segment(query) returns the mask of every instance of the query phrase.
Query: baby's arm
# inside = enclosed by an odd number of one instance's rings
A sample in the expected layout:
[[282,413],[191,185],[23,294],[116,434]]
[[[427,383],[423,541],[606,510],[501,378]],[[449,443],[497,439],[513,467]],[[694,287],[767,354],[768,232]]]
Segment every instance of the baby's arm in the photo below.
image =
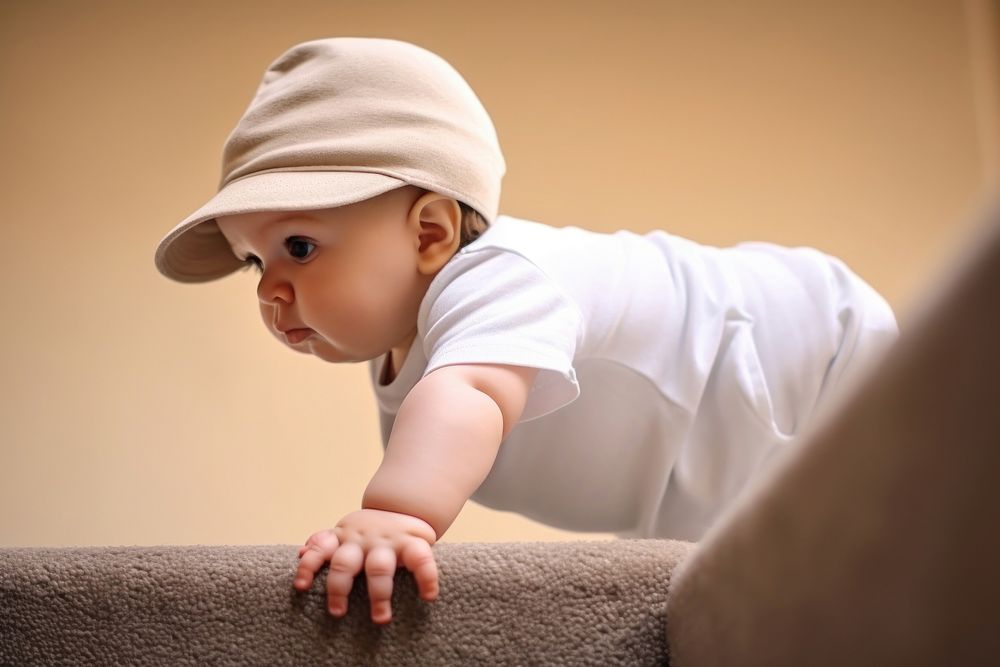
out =
[[361,510],[345,516],[333,529],[315,533],[300,550],[300,562],[295,581],[296,588],[307,591],[316,572],[329,560],[330,568],[327,581],[329,610],[338,617],[347,613],[347,599],[355,577],[363,568],[367,575],[372,618],[377,624],[391,621],[390,599],[397,562],[412,570],[422,598],[429,601],[437,597],[437,571],[430,545],[442,536],[492,468],[500,443],[520,417],[537,369],[499,365],[465,364],[441,367],[421,379],[408,394],[397,415],[382,462],[364,493]]

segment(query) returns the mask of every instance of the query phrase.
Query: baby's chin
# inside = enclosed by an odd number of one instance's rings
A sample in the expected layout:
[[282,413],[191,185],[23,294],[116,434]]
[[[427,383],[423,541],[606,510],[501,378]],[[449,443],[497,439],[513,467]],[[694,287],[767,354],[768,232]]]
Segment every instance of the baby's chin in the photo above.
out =
[[289,346],[293,351],[311,355],[324,362],[338,364],[364,362],[375,358],[380,355],[367,355],[347,352],[332,345],[321,339],[309,339],[303,344],[295,346]]

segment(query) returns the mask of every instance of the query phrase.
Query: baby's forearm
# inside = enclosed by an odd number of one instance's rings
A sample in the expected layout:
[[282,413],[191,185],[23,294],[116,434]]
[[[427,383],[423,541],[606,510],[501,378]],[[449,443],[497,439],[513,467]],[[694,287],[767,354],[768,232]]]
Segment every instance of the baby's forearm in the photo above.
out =
[[494,462],[505,431],[503,413],[493,398],[464,380],[461,374],[444,368],[421,379],[409,393],[400,408],[381,464],[366,490],[362,502],[363,508],[400,512],[421,518],[432,526],[438,538],[447,530],[469,498],[487,476]]

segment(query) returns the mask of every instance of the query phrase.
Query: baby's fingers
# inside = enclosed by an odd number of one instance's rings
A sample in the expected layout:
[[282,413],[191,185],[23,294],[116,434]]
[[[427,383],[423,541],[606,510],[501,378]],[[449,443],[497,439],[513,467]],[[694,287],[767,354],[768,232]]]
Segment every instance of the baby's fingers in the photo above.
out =
[[308,590],[316,573],[331,557],[337,550],[339,546],[339,540],[332,531],[321,531],[312,535],[304,546],[300,548],[299,553],[300,560],[294,580],[294,586],[300,590]]
[[388,623],[392,619],[391,600],[393,585],[393,580],[397,564],[395,550],[385,546],[373,548],[368,554],[365,563],[365,568],[371,608],[371,615],[373,622],[380,624]]
[[336,551],[331,559],[327,579],[327,587],[328,609],[332,615],[340,617],[346,615],[348,606],[348,597],[353,586],[355,576],[361,571],[364,561],[364,554],[361,546],[353,542],[347,542]]
[[406,545],[401,554],[403,565],[413,574],[421,598],[427,601],[431,601],[437,598],[439,590],[438,572],[435,559],[430,545],[425,540],[415,539]]

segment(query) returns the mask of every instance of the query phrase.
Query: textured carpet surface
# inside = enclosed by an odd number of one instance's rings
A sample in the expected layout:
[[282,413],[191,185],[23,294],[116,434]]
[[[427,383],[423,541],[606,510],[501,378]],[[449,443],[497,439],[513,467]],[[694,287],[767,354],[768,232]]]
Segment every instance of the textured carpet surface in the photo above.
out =
[[666,665],[666,595],[673,569],[695,546],[689,543],[658,540],[622,540],[551,543],[441,544],[435,547],[441,575],[441,594],[435,603],[419,601],[411,574],[398,571],[393,599],[394,622],[384,627],[371,624],[364,578],[356,579],[347,618],[336,620],[325,612],[325,568],[309,592],[299,593],[291,587],[298,551],[296,545],[33,548],[0,548],[0,664],[300,665],[305,664],[383,665]]

